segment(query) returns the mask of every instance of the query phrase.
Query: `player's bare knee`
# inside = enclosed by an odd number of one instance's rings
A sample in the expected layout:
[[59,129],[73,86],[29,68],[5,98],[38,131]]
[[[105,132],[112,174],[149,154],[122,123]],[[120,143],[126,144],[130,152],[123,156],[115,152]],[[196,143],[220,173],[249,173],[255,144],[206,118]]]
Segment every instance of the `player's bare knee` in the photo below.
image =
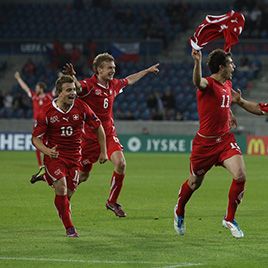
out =
[[188,180],[189,187],[193,190],[197,190],[201,185],[203,180],[203,177],[201,177],[191,176]]
[[87,181],[89,177],[89,173],[83,173],[85,172],[81,173],[80,172],[79,179],[79,183]]
[[68,189],[67,190],[67,195],[69,200],[70,200],[74,192]]
[[58,195],[66,195],[67,193],[67,185],[65,179],[61,179],[56,181],[53,183],[53,185],[55,189],[55,193]]
[[120,159],[116,164],[116,169],[120,174],[125,173],[126,167],[126,161],[124,159]]
[[242,170],[239,171],[239,173],[238,171],[235,177],[235,178],[237,182],[241,182],[246,181],[246,173]]

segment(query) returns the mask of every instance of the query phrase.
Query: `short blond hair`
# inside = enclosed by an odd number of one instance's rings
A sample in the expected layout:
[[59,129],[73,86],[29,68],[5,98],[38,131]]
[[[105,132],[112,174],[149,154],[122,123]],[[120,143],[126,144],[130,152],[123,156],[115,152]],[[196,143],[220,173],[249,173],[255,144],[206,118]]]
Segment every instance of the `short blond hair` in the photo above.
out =
[[115,60],[113,56],[111,54],[107,53],[101,53],[103,54],[99,54],[94,58],[93,63],[93,69],[94,73],[98,74],[97,73],[98,66],[99,67],[101,67],[104,62],[114,62]]

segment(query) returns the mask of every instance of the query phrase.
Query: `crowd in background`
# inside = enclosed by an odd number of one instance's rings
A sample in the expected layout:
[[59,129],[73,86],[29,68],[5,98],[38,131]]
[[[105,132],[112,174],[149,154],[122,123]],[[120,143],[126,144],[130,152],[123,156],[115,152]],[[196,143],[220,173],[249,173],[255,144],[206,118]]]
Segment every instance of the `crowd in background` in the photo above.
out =
[[[183,63],[178,63],[179,67],[171,72],[170,68],[174,69],[174,65],[170,66],[161,63],[158,84],[151,84],[147,80],[131,90],[139,95],[139,101],[130,99],[128,95],[119,98],[115,107],[115,118],[126,120],[198,120],[194,94],[191,78],[191,66]],[[87,34],[83,45],[73,45],[67,49],[63,42],[57,38],[52,41],[52,48],[48,52],[42,62],[37,62],[29,58],[19,70],[23,78],[32,89],[38,81],[46,82],[48,90],[52,90],[58,73],[66,62],[72,62],[76,69],[78,78],[88,77],[92,74],[90,67],[95,56],[100,51],[95,39],[89,38]],[[156,38],[162,40],[163,44],[162,51],[166,51],[177,34],[176,29],[184,31],[189,28],[189,22],[193,17],[192,5],[184,1],[175,0],[159,6],[155,5],[154,8],[162,14],[157,16],[147,12],[147,6],[142,13],[143,5],[139,5],[140,14],[138,20],[138,38],[149,40]],[[246,18],[246,25],[243,34],[243,38],[268,38],[268,1],[236,0],[233,5],[234,9],[243,12]],[[19,87],[15,80],[12,88],[1,88],[0,93],[0,118],[32,118],[31,101]],[[240,55],[237,59],[237,80],[233,83],[243,83],[238,85],[246,90],[250,88],[251,80],[257,78],[262,66],[260,59],[254,56]],[[135,9],[130,5],[115,7],[110,0],[93,0],[90,8],[106,12],[111,11],[116,25],[132,25],[136,18]],[[138,63],[130,62],[117,62],[116,77],[120,78],[137,71],[137,68],[143,64],[144,59],[141,57]],[[81,12],[90,7],[82,0],[74,0],[72,6],[65,7],[71,12]],[[9,68],[7,61],[0,61],[0,80]],[[164,25],[179,26],[171,29],[169,33]],[[7,19],[7,15],[2,14],[2,25]],[[219,10],[219,3],[215,3],[215,10]],[[210,9],[214,7],[211,3]]]

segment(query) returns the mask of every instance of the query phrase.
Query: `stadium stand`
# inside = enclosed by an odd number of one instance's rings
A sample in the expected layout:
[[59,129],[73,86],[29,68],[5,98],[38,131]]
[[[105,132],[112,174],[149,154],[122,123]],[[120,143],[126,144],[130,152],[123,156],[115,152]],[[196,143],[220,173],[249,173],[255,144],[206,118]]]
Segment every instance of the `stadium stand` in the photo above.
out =
[[[206,14],[207,10],[220,14],[225,12],[227,8],[225,3],[211,2],[199,2],[194,5],[185,2],[169,1],[152,4],[145,3],[131,3],[122,2],[115,7],[112,3],[104,8],[102,2],[90,1],[85,3],[80,0],[82,4],[76,5],[57,3],[38,4],[34,3],[22,3],[18,4],[6,3],[0,4],[0,38],[16,44],[33,43],[33,40],[40,45],[29,57],[20,68],[23,79],[32,87],[39,81],[43,81],[48,85],[48,89],[52,89],[58,72],[65,62],[73,62],[80,78],[89,76],[90,71],[88,67],[97,52],[109,51],[116,57],[118,66],[117,77],[124,77],[132,73],[136,72],[157,61],[159,55],[164,54],[175,40],[178,40],[189,27],[189,22],[199,18],[201,13]],[[161,71],[157,77],[147,76],[118,97],[114,106],[115,118],[127,120],[198,120],[197,109],[195,99],[195,91],[192,84],[192,62],[187,49],[187,56],[175,62],[167,60],[161,64]],[[0,118],[31,118],[31,104],[14,80],[10,88],[2,90],[0,96],[1,105],[0,112]],[[256,55],[246,57],[242,55],[236,59],[238,67],[233,81],[234,87],[246,90],[250,89],[252,80],[256,78],[261,68],[261,62]],[[138,43],[137,58],[121,58],[114,47],[119,44],[111,40],[116,40],[121,44],[127,42],[133,45]],[[235,1],[234,6],[243,10],[250,7]],[[0,69],[1,74],[8,71],[7,65],[3,62]],[[260,30],[258,37],[264,37],[265,33]],[[17,49],[14,44],[13,53]],[[246,34],[248,38],[252,34]],[[19,49],[23,49],[21,44]]]

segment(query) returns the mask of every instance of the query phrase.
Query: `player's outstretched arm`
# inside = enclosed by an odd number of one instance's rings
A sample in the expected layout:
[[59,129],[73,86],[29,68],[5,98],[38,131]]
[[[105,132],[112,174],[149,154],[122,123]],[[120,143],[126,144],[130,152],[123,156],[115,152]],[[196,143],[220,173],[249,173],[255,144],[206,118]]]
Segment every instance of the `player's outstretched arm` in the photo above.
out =
[[101,124],[97,130],[97,135],[98,141],[100,145],[100,150],[99,163],[101,164],[105,163],[108,159],[107,152],[106,140],[106,136],[103,128]]
[[21,77],[19,72],[15,72],[14,76],[17,81],[22,89],[26,92],[29,97],[31,97],[31,92],[29,87],[24,81]]
[[51,158],[57,158],[59,156],[59,152],[56,150],[57,146],[55,146],[52,148],[50,148],[44,145],[41,139],[37,137],[33,136],[32,137],[32,142],[34,146],[44,154],[47,155]]
[[159,64],[159,63],[153,65],[148,68],[141,71],[128,76],[125,78],[128,80],[128,84],[131,85],[135,83],[139,80],[145,76],[150,73],[153,73],[158,74],[159,70],[158,68]]
[[201,51],[200,51],[193,49],[192,50],[192,56],[194,60],[193,77],[193,83],[197,88],[201,89],[201,90],[206,88],[208,84],[207,80],[204,78],[202,78],[202,66],[201,68],[202,60],[202,55]]
[[243,98],[242,99],[241,91],[240,89],[236,89],[238,90],[236,91],[232,89],[232,102],[237,104],[244,109],[249,112],[258,115],[263,115],[264,113],[261,109],[259,103],[257,103],[253,101],[249,101]]

